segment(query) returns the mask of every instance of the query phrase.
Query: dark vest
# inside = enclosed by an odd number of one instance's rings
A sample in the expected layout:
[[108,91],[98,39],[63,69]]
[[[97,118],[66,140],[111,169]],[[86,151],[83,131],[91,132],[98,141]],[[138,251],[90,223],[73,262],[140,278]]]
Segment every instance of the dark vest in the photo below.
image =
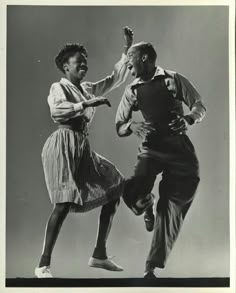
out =
[[183,108],[182,101],[174,97],[167,87],[165,83],[164,77],[159,76],[147,83],[139,84],[135,87],[137,91],[137,104],[138,110],[140,110],[143,116],[145,121],[149,122],[156,128],[157,132],[161,132],[168,134],[170,133],[168,123],[173,119],[177,117],[176,114],[172,114],[173,111],[182,114],[184,113]]
[[164,78],[161,76],[159,76],[149,82],[141,84],[136,86],[137,92],[137,97],[138,107],[144,117],[145,121],[150,122],[156,125],[163,125],[167,124],[174,118],[172,113],[170,112],[174,111],[178,113],[183,114],[183,109],[182,102],[178,99],[173,97],[173,96],[166,86]]

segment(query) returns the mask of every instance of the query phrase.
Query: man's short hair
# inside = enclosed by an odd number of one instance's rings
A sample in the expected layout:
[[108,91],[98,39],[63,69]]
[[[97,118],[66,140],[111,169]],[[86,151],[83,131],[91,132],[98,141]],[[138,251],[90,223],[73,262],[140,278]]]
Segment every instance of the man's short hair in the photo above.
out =
[[58,54],[55,58],[55,62],[58,69],[64,73],[65,73],[63,66],[68,60],[68,59],[74,55],[78,52],[86,56],[86,57],[88,56],[86,48],[82,45],[78,43],[74,44],[70,44],[68,43],[60,50]]
[[147,54],[150,61],[154,62],[155,63],[157,56],[157,55],[156,51],[151,43],[147,42],[139,42],[141,43],[137,43],[132,46],[136,48],[140,51],[141,54]]

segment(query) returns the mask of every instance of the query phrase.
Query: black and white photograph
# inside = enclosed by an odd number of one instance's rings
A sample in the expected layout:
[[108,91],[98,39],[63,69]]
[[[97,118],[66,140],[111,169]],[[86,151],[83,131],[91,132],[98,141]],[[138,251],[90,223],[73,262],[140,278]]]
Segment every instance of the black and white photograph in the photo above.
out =
[[132,2],[123,4],[82,4],[78,1],[71,4],[9,3],[0,8],[5,11],[5,38],[1,50],[1,58],[5,49],[5,82],[3,91],[5,126],[5,191],[2,195],[3,246],[3,289],[38,288],[35,292],[51,287],[68,290],[72,288],[111,288],[127,288],[127,292],[133,292],[140,286],[142,290],[168,288],[198,289],[202,293],[213,287],[226,293],[235,289],[235,238],[234,159],[234,68],[232,35],[234,30],[234,2],[226,1],[199,5],[190,1],[168,5],[155,3],[138,5]]

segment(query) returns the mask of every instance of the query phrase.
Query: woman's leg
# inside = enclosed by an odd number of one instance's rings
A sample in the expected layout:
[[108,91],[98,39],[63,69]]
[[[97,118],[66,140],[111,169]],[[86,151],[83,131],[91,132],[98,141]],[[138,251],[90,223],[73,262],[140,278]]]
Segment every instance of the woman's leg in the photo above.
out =
[[120,199],[117,199],[107,204],[102,207],[98,223],[98,229],[96,243],[94,253],[93,252],[93,257],[100,259],[105,259],[107,258],[106,249],[106,243],[111,229],[113,218],[114,216],[120,201]]
[[111,202],[107,204],[102,207],[99,219],[98,226],[98,230],[95,248],[92,256],[89,261],[89,266],[93,267],[100,268],[112,271],[123,271],[123,268],[107,257],[106,248],[106,244],[111,227],[113,218],[120,201],[119,199],[116,200]]
[[58,203],[57,205],[56,203],[51,214],[48,220],[46,227],[44,242],[42,255],[40,260],[39,267],[48,266],[50,265],[51,259],[51,255],[56,241],[61,227],[69,211],[70,207],[70,203]]

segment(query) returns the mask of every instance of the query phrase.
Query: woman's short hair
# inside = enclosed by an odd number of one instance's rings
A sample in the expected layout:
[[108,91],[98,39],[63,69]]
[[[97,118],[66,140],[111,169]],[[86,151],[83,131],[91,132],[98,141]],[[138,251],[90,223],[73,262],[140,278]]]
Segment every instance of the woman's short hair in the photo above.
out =
[[63,66],[68,60],[68,59],[74,55],[78,52],[86,56],[87,58],[88,54],[86,48],[82,45],[78,43],[72,44],[67,43],[62,49],[61,49],[55,58],[55,62],[58,69],[64,73],[65,73]]

